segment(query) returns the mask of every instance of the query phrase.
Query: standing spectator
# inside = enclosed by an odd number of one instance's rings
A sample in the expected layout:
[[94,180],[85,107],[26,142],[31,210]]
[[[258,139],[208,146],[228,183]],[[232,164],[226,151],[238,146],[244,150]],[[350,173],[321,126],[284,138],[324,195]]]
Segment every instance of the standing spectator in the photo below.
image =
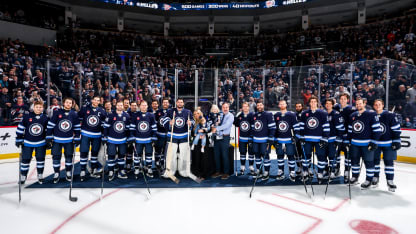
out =
[[410,102],[412,102],[415,100],[416,94],[416,81],[414,81],[413,86],[414,87],[409,88],[406,93],[406,96],[410,96],[409,97]]
[[[211,176],[214,178],[221,176],[221,179],[225,180],[229,178],[230,174],[230,163],[228,157],[228,152],[230,141],[230,134],[233,122],[234,122],[234,117],[229,111],[229,104],[225,102],[222,106],[222,113],[220,116],[220,121],[216,123],[218,124],[213,128],[212,132],[216,134],[214,146],[214,152],[216,168],[216,172]],[[223,173],[221,173],[221,166],[223,169]]]

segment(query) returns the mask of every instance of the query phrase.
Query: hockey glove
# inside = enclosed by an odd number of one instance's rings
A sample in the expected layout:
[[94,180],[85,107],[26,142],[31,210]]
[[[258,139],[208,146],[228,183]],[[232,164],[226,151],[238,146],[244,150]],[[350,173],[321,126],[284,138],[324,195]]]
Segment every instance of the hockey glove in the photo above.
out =
[[251,137],[248,141],[248,147],[251,148],[253,147],[253,141]]
[[103,137],[101,141],[102,145],[103,145],[107,144],[108,140],[107,138]]
[[74,138],[73,143],[75,147],[78,147],[80,144],[80,138]]
[[325,149],[327,147],[328,143],[328,142],[322,139],[321,139],[319,143],[319,145],[321,149]]
[[51,149],[53,145],[53,139],[51,138],[47,139],[46,140],[46,149]]
[[401,147],[401,143],[399,142],[393,142],[392,145],[392,149],[396,151],[400,149]]
[[377,149],[378,147],[378,145],[373,142],[370,142],[368,146],[368,150],[371,151],[373,151]]
[[21,148],[19,147],[23,146],[23,140],[16,139],[16,140],[15,144],[17,148]]

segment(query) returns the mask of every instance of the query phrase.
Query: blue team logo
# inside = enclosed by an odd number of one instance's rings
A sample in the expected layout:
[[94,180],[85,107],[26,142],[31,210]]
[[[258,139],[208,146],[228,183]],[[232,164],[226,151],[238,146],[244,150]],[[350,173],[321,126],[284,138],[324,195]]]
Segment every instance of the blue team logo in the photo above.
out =
[[358,121],[354,121],[352,125],[353,131],[355,133],[359,133],[363,132],[364,128],[364,123],[362,121],[356,120]]
[[343,117],[339,117],[339,121],[340,123],[344,123],[344,118]]
[[43,127],[42,125],[38,123],[33,123],[35,124],[30,125],[29,129],[30,135],[35,136],[40,136],[43,132]]
[[113,126],[114,131],[118,133],[123,133],[125,129],[125,125],[124,122],[120,121],[117,121]]
[[278,126],[279,132],[287,132],[289,128],[289,124],[285,121],[280,121],[282,122],[279,122]]
[[310,129],[314,129],[318,127],[319,125],[319,120],[315,117],[311,117],[309,118],[308,118],[306,122],[307,122],[307,127]]
[[99,118],[95,115],[90,115],[89,117],[88,115],[87,121],[87,125],[91,127],[95,127],[98,126],[99,122]]
[[185,120],[181,117],[179,117],[175,119],[175,127],[178,128],[182,128],[185,124]]
[[138,127],[138,131],[141,132],[148,132],[149,130],[149,123],[145,121],[141,121],[140,123],[139,121]]
[[260,131],[263,129],[263,123],[261,121],[257,120],[254,122],[254,130],[259,132]]
[[332,121],[332,116],[328,116],[328,120],[329,122]]
[[384,135],[386,132],[386,127],[384,123],[380,123],[381,131],[382,131],[382,135]]
[[163,126],[163,120],[165,119],[161,118],[159,120],[159,125],[162,126]]
[[62,132],[66,132],[70,131],[72,127],[72,123],[69,120],[65,119],[63,120],[61,120],[58,124],[59,130]]
[[246,132],[248,131],[250,126],[248,122],[246,121],[242,121],[240,124],[240,129],[242,132]]

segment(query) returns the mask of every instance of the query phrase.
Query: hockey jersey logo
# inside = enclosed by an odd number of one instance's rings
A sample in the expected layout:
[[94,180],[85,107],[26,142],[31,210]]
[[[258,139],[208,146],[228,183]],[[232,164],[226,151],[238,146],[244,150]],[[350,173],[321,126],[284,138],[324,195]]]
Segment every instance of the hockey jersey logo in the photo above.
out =
[[40,136],[43,132],[43,126],[37,123],[30,125],[29,129],[30,135],[35,136]]
[[358,121],[354,121],[352,125],[354,133],[359,133],[363,132],[364,128],[364,123],[362,121],[356,120]]
[[382,134],[383,136],[386,132],[386,127],[384,123],[380,122],[380,126]]
[[261,131],[263,128],[263,123],[261,121],[257,120],[256,120],[254,124],[254,130],[257,131]]
[[69,132],[67,131],[71,130],[72,126],[72,123],[67,119],[63,119],[65,120],[61,120],[58,125],[60,131],[63,132]]
[[318,119],[314,117],[309,117],[311,118],[308,118],[306,122],[307,122],[307,127],[310,129],[314,129],[318,127],[319,125],[319,121]]
[[289,124],[285,121],[281,121],[278,126],[279,128],[279,132],[287,132],[289,128]]
[[123,133],[125,128],[125,126],[124,122],[120,121],[117,121],[113,126],[115,132],[119,133]]
[[341,115],[339,118],[339,122],[342,123],[344,123],[344,119]]
[[145,121],[141,121],[140,123],[139,121],[138,127],[138,131],[141,132],[148,132],[149,130],[149,123]]
[[88,116],[87,120],[87,124],[91,127],[94,127],[98,125],[99,123],[99,118],[95,115],[92,115]]
[[183,118],[181,117],[177,117],[175,120],[175,127],[178,128],[182,128],[184,126],[185,122]]
[[247,132],[249,130],[249,126],[250,126],[248,122],[246,121],[242,121],[240,125],[240,130],[244,132]]

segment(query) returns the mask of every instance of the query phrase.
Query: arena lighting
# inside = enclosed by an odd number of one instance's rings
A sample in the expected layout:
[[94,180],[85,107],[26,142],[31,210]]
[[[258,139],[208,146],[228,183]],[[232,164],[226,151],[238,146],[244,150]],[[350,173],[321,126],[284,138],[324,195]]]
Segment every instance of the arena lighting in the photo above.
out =
[[152,9],[158,10],[171,11],[197,10],[210,10],[233,9],[257,9],[272,8],[302,3],[309,2],[313,0],[271,0],[255,2],[240,2],[218,3],[174,3],[152,2],[143,2],[135,0],[93,0],[96,1],[113,4]]
[[296,50],[297,53],[307,52],[311,52],[324,50],[324,48],[322,47],[318,47],[316,48],[302,49]]

